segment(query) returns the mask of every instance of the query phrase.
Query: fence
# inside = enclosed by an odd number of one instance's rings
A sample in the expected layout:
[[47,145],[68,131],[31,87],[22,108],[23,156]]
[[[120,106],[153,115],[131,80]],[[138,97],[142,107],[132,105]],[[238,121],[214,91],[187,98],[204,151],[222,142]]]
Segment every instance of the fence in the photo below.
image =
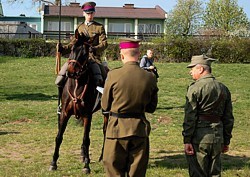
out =
[[29,39],[34,38],[41,38],[42,36],[42,34],[38,33],[33,33],[29,32],[31,33],[0,33],[0,38],[11,39],[26,39],[31,38]]
[[[0,38],[11,39],[16,38],[14,39],[37,38],[42,38],[46,40],[59,40],[59,32],[57,31],[52,31],[48,32],[46,30],[43,34],[39,33],[4,33],[0,32]],[[156,37],[162,38],[165,35],[162,33],[141,33],[137,35],[134,33],[126,33],[112,32],[108,32],[107,35],[108,38],[112,39],[124,37],[127,37],[141,39],[146,41]],[[74,33],[70,31],[62,31],[60,35],[61,39],[66,40],[70,39],[73,34],[74,36]]]

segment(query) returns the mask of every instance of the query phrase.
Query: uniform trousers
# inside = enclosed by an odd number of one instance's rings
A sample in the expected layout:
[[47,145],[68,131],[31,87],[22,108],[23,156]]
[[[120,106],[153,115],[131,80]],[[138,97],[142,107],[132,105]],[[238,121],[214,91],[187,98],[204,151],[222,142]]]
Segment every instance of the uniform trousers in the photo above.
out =
[[221,175],[221,158],[222,144],[220,143],[203,143],[199,144],[192,144],[195,151],[195,155],[186,155],[187,160],[189,167],[189,173],[190,177],[220,177]]
[[112,139],[108,138],[106,138],[104,148],[103,160],[104,168],[106,173],[106,177],[145,177],[148,163],[149,155],[149,138],[147,137],[140,137],[132,136],[132,137]]
[[[99,64],[91,60],[89,60],[89,67],[93,74],[93,77],[96,85],[101,86],[102,83],[103,85],[103,81],[105,78],[106,80],[107,72],[102,64]],[[66,79],[66,74],[68,66],[68,62],[65,62],[60,71],[56,79],[55,84],[59,86],[59,87],[63,87],[65,83]],[[104,76],[104,79],[103,78]]]

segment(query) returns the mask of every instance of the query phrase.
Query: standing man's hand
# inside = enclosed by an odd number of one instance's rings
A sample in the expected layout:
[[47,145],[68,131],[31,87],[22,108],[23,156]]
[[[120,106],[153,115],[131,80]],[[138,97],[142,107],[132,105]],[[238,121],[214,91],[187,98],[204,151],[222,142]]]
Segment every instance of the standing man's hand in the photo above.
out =
[[222,148],[222,153],[225,153],[229,151],[229,145],[224,145]]
[[186,155],[194,155],[194,150],[192,144],[184,144],[184,148]]

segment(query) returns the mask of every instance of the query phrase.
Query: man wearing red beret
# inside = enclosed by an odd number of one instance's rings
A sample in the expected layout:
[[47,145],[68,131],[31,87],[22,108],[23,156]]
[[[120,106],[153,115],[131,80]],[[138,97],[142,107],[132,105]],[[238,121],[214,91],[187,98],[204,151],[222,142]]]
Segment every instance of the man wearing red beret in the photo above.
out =
[[136,177],[145,177],[149,156],[149,142],[150,124],[145,115],[145,112],[152,113],[155,111],[158,100],[157,94],[158,90],[156,77],[150,73],[144,70],[139,67],[138,59],[140,54],[139,49],[139,44],[140,40],[128,38],[124,38],[120,40],[120,48],[121,60],[124,64],[123,67],[109,71],[105,84],[101,102],[102,108],[106,112],[110,112],[110,116],[106,132],[106,138],[104,146],[103,160],[105,172],[107,177],[119,177],[123,176]]

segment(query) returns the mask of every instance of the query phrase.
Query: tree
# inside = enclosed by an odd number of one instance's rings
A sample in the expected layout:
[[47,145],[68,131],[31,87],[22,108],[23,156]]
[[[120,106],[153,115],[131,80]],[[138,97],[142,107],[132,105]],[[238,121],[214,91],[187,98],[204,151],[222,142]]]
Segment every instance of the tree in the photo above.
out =
[[203,18],[204,22],[204,26],[206,30],[221,31],[219,32],[225,35],[235,33],[236,31],[240,31],[245,30],[249,28],[249,22],[246,14],[241,7],[238,6],[238,0],[210,0],[207,4]]
[[[37,6],[37,11],[40,12],[42,7],[41,3],[45,3],[46,4],[59,6],[60,4],[60,0],[30,0],[30,2],[33,6]],[[12,3],[22,3],[26,0],[7,0],[7,2],[11,4]],[[61,0],[61,3],[65,5],[69,4],[72,1],[70,0]]]
[[185,36],[195,34],[198,29],[201,26],[202,12],[203,14],[202,3],[200,0],[177,0],[177,4],[169,14],[166,23],[166,29],[167,33],[177,35],[181,35]]

